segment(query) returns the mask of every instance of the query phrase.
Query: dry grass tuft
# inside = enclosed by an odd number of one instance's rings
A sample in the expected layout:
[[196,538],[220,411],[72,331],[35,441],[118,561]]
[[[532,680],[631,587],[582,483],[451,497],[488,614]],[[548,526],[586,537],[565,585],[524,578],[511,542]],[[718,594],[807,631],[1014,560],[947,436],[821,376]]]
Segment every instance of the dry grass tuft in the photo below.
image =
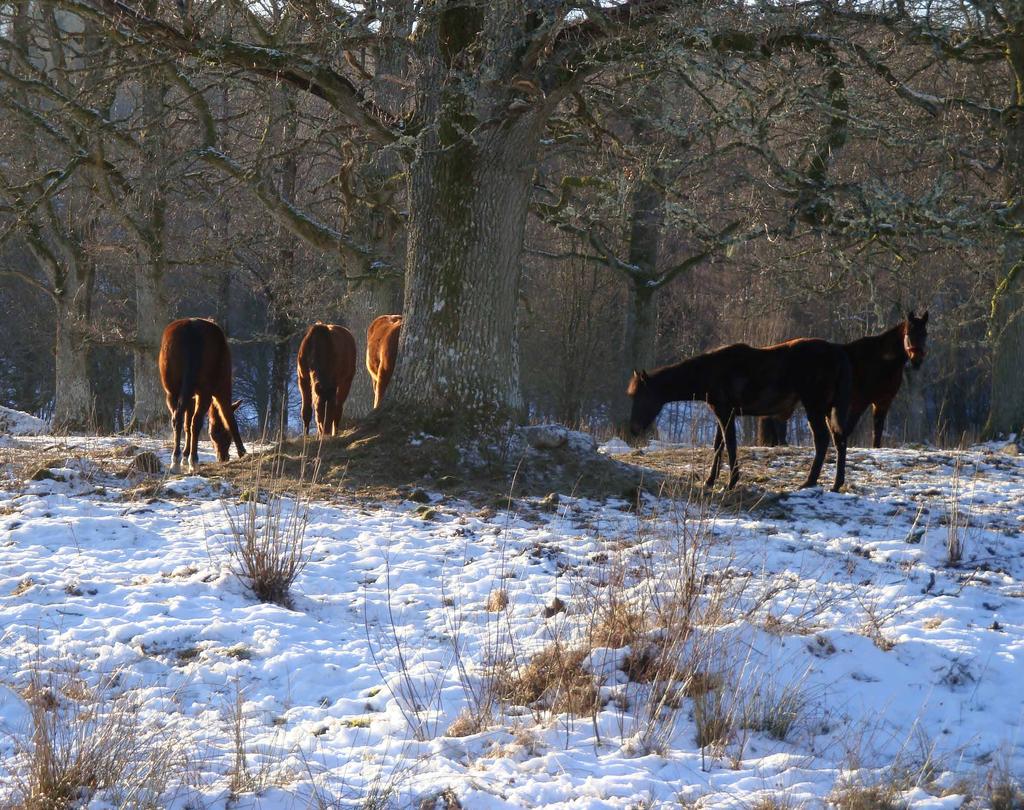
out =
[[747,705],[742,723],[745,728],[765,733],[776,740],[785,741],[799,722],[805,715],[810,701],[800,682],[779,687],[767,680],[764,686],[759,687]]
[[792,801],[786,794],[776,793],[761,796],[750,806],[750,810],[791,810],[797,806]]
[[1018,779],[1011,773],[1008,756],[1004,753],[986,775],[984,786],[982,792],[985,805],[992,810],[1021,810],[1024,806],[1024,792]]
[[11,807],[21,810],[53,810],[86,804],[100,792],[118,807],[157,808],[173,776],[181,777],[186,764],[178,743],[160,727],[139,722],[140,705],[132,694],[113,694],[116,675],[93,688],[78,676],[45,674],[34,664],[29,683],[21,693],[29,709],[30,729],[25,738],[13,741],[17,754]]
[[591,646],[596,647],[620,648],[628,646],[640,646],[647,630],[647,621],[643,612],[624,601],[613,598],[600,612],[594,625],[590,630],[589,639]]
[[903,785],[893,780],[882,781],[871,784],[864,784],[852,778],[837,787],[828,798],[829,806],[841,810],[903,810],[908,806],[902,798]]
[[732,735],[735,727],[733,708],[728,700],[724,689],[717,688],[708,690],[693,696],[694,720],[696,728],[696,743],[701,749],[726,743]]
[[501,699],[513,705],[530,706],[540,703],[555,713],[568,713],[576,715],[590,715],[600,709],[601,704],[595,679],[582,665],[589,653],[581,649],[568,649],[557,641],[532,657],[526,666],[517,671],[504,674],[498,684],[499,695]]
[[449,726],[446,732],[446,736],[451,737],[465,737],[478,733],[483,730],[483,726],[480,716],[473,713],[466,709],[464,709]]
[[486,605],[486,610],[493,613],[500,612],[506,609],[509,603],[509,599],[507,591],[503,589],[498,589],[490,592]]

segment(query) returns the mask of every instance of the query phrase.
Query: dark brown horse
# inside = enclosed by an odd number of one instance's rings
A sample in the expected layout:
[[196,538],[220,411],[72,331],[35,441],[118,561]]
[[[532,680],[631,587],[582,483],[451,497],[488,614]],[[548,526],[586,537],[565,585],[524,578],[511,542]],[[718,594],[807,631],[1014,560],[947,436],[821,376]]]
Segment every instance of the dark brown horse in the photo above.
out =
[[350,331],[342,326],[317,322],[308,329],[300,345],[297,361],[297,376],[302,399],[301,415],[305,433],[309,432],[311,419],[315,410],[317,431],[321,435],[336,435],[339,430],[344,404],[349,394],[356,367],[356,343]]
[[205,413],[209,411],[210,435],[219,461],[227,461],[232,439],[241,458],[246,452],[241,439],[234,413],[240,403],[231,401],[232,367],[230,351],[223,332],[217,324],[208,319],[190,318],[173,321],[165,328],[162,338],[159,359],[160,374],[171,416],[174,435],[174,448],[171,472],[178,473],[181,469],[181,435],[185,431],[185,451],[190,473],[198,465],[198,441]]
[[[853,379],[850,409],[845,431],[847,436],[852,435],[862,415],[870,404],[873,411],[873,436],[872,447],[880,449],[886,417],[902,383],[904,367],[908,361],[915,370],[920,367],[926,354],[927,325],[929,316],[927,310],[919,317],[911,310],[904,321],[881,334],[862,338],[843,345],[850,359]],[[759,423],[759,434],[767,446],[785,443],[786,422],[767,418]]]
[[734,344],[651,372],[635,371],[626,390],[633,399],[630,421],[631,432],[636,436],[648,429],[666,402],[695,400],[707,402],[718,421],[712,466],[704,486],[713,487],[721,466],[723,442],[727,450],[730,469],[729,488],[734,488],[739,478],[739,468],[736,461],[736,417],[742,415],[789,417],[798,402],[803,404],[814,437],[815,456],[803,488],[816,485],[827,452],[830,432],[837,451],[837,466],[833,489],[838,492],[845,480],[846,438],[843,428],[849,407],[851,384],[850,360],[841,346],[816,339],[800,339],[764,348],[754,348],[744,344]]
[[367,334],[366,365],[373,382],[374,392],[374,408],[378,407],[394,371],[397,359],[399,338],[402,321],[402,315],[382,315],[371,321]]

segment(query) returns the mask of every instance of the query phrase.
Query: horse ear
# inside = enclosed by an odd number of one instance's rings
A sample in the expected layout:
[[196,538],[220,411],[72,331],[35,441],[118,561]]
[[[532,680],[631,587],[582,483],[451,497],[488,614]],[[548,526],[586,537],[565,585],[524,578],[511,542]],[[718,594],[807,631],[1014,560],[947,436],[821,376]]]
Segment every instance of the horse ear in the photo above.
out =
[[929,314],[928,310],[925,310],[920,319],[922,322],[926,324],[928,322]]
[[238,409],[242,403],[243,402],[239,399],[231,403],[231,409],[233,412],[238,410]]
[[913,309],[909,310],[908,309],[907,318],[908,321],[912,321],[916,319],[916,317]]

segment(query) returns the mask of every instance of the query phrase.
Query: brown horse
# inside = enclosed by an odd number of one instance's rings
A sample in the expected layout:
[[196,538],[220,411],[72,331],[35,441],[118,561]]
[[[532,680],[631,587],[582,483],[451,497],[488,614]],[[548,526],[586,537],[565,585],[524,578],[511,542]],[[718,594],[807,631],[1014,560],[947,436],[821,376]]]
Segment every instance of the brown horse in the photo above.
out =
[[297,361],[297,376],[302,399],[301,415],[305,433],[309,432],[311,420],[315,409],[317,430],[320,435],[336,435],[339,430],[344,404],[349,394],[356,367],[356,343],[350,331],[342,326],[317,322],[308,329],[300,345]]
[[[883,333],[858,339],[844,345],[850,359],[853,379],[850,408],[845,430],[847,436],[852,435],[862,415],[870,404],[873,411],[873,436],[872,447],[880,449],[886,417],[902,383],[904,367],[908,361],[915,370],[920,367],[926,355],[927,326],[929,315],[927,310],[919,317],[911,310],[904,321]],[[759,423],[759,433],[767,447],[785,443],[786,422],[767,418]]]
[[373,382],[374,392],[374,408],[378,407],[394,371],[398,352],[398,345],[402,320],[402,315],[382,315],[373,320],[368,328],[367,337],[366,365]]
[[803,404],[814,437],[815,457],[803,488],[816,485],[827,451],[830,432],[837,451],[837,470],[832,490],[837,492],[845,481],[846,437],[843,429],[850,403],[851,373],[849,359],[841,346],[816,339],[800,339],[764,348],[754,348],[744,344],[735,344],[650,372],[634,371],[627,392],[633,399],[630,421],[631,432],[636,436],[648,429],[666,402],[695,400],[707,402],[718,421],[712,466],[704,486],[713,487],[721,466],[723,443],[728,451],[730,474],[728,488],[733,488],[740,477],[736,460],[735,417],[742,415],[789,417],[798,402]]
[[231,401],[232,367],[230,351],[223,331],[211,320],[196,318],[175,320],[165,328],[162,338],[159,359],[160,374],[171,416],[174,438],[172,473],[181,471],[181,439],[183,428],[185,433],[185,451],[190,473],[196,469],[198,462],[198,440],[205,412],[209,411],[211,437],[219,461],[228,460],[230,445],[233,439],[240,458],[246,454],[234,414],[240,403]]

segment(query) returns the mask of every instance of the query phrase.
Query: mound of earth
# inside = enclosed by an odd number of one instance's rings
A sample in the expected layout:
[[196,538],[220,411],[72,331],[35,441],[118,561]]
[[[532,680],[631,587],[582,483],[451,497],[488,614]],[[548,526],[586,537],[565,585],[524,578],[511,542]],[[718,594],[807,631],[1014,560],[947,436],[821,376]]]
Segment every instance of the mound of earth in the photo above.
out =
[[[374,497],[400,496],[415,488],[435,489],[452,496],[534,497],[557,493],[596,499],[618,498],[634,500],[638,489],[657,490],[661,485],[661,475],[599,453],[592,437],[557,425],[518,426],[483,438],[458,440],[426,433],[389,430],[365,424],[325,440],[309,437],[286,440],[260,457],[261,475],[298,479]],[[241,472],[246,464],[230,465]]]

